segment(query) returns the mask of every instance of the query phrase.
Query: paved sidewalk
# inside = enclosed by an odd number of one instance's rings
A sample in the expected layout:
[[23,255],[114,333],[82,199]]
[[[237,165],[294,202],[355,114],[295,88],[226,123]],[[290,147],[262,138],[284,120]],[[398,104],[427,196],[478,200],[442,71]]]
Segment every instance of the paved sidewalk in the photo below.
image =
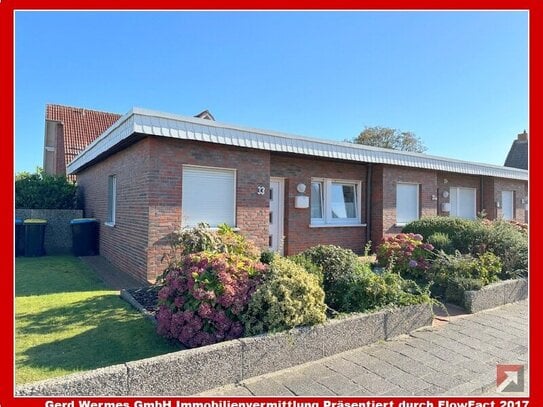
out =
[[[471,315],[452,317],[448,322],[429,328],[425,328],[389,341],[384,341],[296,367],[249,379],[242,382],[207,391],[198,395],[213,396],[428,396],[496,395],[496,364],[524,364],[526,368],[525,392],[510,394],[517,396],[528,395],[528,305],[527,300]],[[498,396],[508,396],[506,392]]]

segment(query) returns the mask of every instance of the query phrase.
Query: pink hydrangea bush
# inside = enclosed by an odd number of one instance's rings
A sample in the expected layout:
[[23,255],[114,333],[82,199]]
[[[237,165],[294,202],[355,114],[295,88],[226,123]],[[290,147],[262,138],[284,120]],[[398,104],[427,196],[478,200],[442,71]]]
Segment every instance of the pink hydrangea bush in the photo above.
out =
[[393,270],[413,276],[424,273],[429,269],[431,264],[428,260],[434,247],[431,244],[423,242],[423,236],[419,234],[409,233],[401,233],[394,236],[384,238],[382,243],[377,250],[377,260],[379,264],[385,267],[391,267]]
[[251,297],[267,271],[267,266],[247,257],[234,254],[203,252],[185,256],[177,267],[172,267],[165,278],[163,288],[158,292],[157,333],[163,336],[176,339],[184,345],[191,348],[211,344],[225,340],[238,338],[243,335],[243,326],[239,319],[246,310]]

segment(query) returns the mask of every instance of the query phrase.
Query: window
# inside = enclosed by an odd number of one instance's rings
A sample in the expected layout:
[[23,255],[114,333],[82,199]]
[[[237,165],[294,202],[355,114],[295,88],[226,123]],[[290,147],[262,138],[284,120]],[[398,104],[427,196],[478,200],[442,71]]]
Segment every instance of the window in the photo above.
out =
[[503,219],[508,220],[513,220],[514,218],[514,192],[512,191],[502,191],[502,213]]
[[463,218],[470,219],[476,219],[476,189],[472,188],[451,187],[450,190],[450,216]]
[[115,225],[116,213],[116,189],[117,179],[116,175],[112,175],[108,177],[108,208],[106,225],[113,226]]
[[323,179],[314,179],[311,184],[311,194],[310,198],[311,216],[311,224],[316,225],[341,225],[358,224],[361,222],[360,209],[360,194],[361,186],[360,182]]
[[419,219],[419,184],[397,183],[396,190],[396,223],[398,226],[402,226],[414,220]]
[[235,226],[235,185],[236,171],[232,169],[226,169],[206,167],[200,167],[183,165],[182,188],[182,224],[185,226],[195,226],[199,223],[204,222],[214,227],[224,223],[233,227]]
[[311,201],[310,205],[311,209],[311,219],[323,219],[323,194],[322,190],[323,182],[311,182],[311,195],[310,199]]

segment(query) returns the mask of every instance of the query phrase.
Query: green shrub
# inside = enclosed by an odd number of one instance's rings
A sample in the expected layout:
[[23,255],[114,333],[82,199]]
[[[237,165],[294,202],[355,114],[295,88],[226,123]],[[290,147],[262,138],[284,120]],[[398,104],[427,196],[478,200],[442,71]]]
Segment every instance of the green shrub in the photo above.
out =
[[254,243],[241,234],[236,232],[229,226],[225,224],[219,225],[217,233],[222,245],[222,250],[218,250],[224,252],[248,257],[256,260],[260,258],[261,253]]
[[363,312],[388,306],[401,306],[429,302],[429,298],[428,294],[423,294],[418,286],[413,282],[409,280],[405,280],[398,274],[393,272],[387,271],[379,275],[375,274],[370,270],[360,269],[358,274],[347,288],[342,299],[341,310],[344,312]]
[[15,181],[15,207],[29,209],[79,209],[83,206],[78,201],[78,190],[76,185],[64,176],[55,176],[47,174],[41,169],[38,168],[37,172],[32,174],[25,172],[18,174]]
[[452,254],[454,251],[454,247],[451,240],[447,234],[440,232],[436,232],[431,235],[427,238],[427,242],[433,246],[435,250],[442,251],[448,254]]
[[315,276],[316,276],[322,287],[323,283],[323,268],[320,266],[312,262],[310,258],[302,254],[296,254],[298,255],[289,256],[288,259],[300,266],[302,266],[306,271]]
[[494,220],[491,225],[488,232],[487,243],[487,249],[498,256],[504,265],[500,277],[504,279],[523,277],[527,276],[528,270],[528,236],[524,229],[520,228],[516,225],[506,221],[500,220]]
[[453,255],[441,255],[437,257],[428,273],[427,277],[429,282],[433,283],[431,288],[432,294],[445,300],[460,305],[464,305],[457,300],[463,297],[463,292],[461,295],[456,292],[463,287],[471,287],[469,289],[475,289],[499,280],[498,276],[502,267],[500,259],[491,252],[487,252],[476,257],[468,254],[457,253]]
[[484,243],[488,232],[487,224],[483,221],[449,217],[436,216],[434,217],[426,217],[409,223],[402,229],[403,233],[413,233],[428,237],[436,233],[442,233],[448,235],[451,242],[454,248],[462,253],[480,253],[485,251]]
[[302,267],[283,257],[275,256],[271,264],[270,269],[264,281],[258,288],[250,300],[247,312],[242,317],[246,334],[253,335],[268,332],[276,332],[286,330],[298,326],[312,325],[324,322],[326,318],[324,299],[324,293],[316,277],[305,271]]
[[343,296],[350,283],[354,280],[357,273],[361,265],[356,254],[350,250],[331,245],[318,245],[302,252],[301,255],[313,263],[322,268],[323,275],[322,282],[324,290],[326,294],[326,304],[331,308],[337,311],[342,311],[341,306]]
[[481,220],[470,220],[446,217],[428,217],[412,222],[405,226],[404,232],[420,233],[424,236],[431,236],[436,233],[443,233],[449,236],[453,248],[464,254],[472,254],[477,255],[489,251],[497,255],[502,262],[503,270],[500,277],[504,279],[524,277],[528,274],[528,237],[526,225],[516,222],[497,220],[490,221],[485,219]]
[[221,253],[229,253],[248,257],[256,260],[260,258],[260,252],[256,246],[242,235],[236,232],[230,227],[224,224],[219,226],[217,230],[211,229],[209,225],[205,223],[200,223],[194,227],[185,227],[177,231],[172,234],[172,246],[180,251],[181,255],[185,255],[207,251]]
[[260,262],[262,262],[264,264],[271,264],[276,253],[272,251],[266,250],[264,252],[263,250],[260,256]]

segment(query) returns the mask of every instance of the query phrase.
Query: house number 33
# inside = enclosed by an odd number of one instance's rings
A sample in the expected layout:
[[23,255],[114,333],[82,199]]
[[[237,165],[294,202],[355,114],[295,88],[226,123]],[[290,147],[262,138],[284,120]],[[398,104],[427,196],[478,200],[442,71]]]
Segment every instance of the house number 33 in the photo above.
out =
[[259,185],[257,188],[257,194],[260,195],[264,195],[265,193],[266,188],[263,186]]

